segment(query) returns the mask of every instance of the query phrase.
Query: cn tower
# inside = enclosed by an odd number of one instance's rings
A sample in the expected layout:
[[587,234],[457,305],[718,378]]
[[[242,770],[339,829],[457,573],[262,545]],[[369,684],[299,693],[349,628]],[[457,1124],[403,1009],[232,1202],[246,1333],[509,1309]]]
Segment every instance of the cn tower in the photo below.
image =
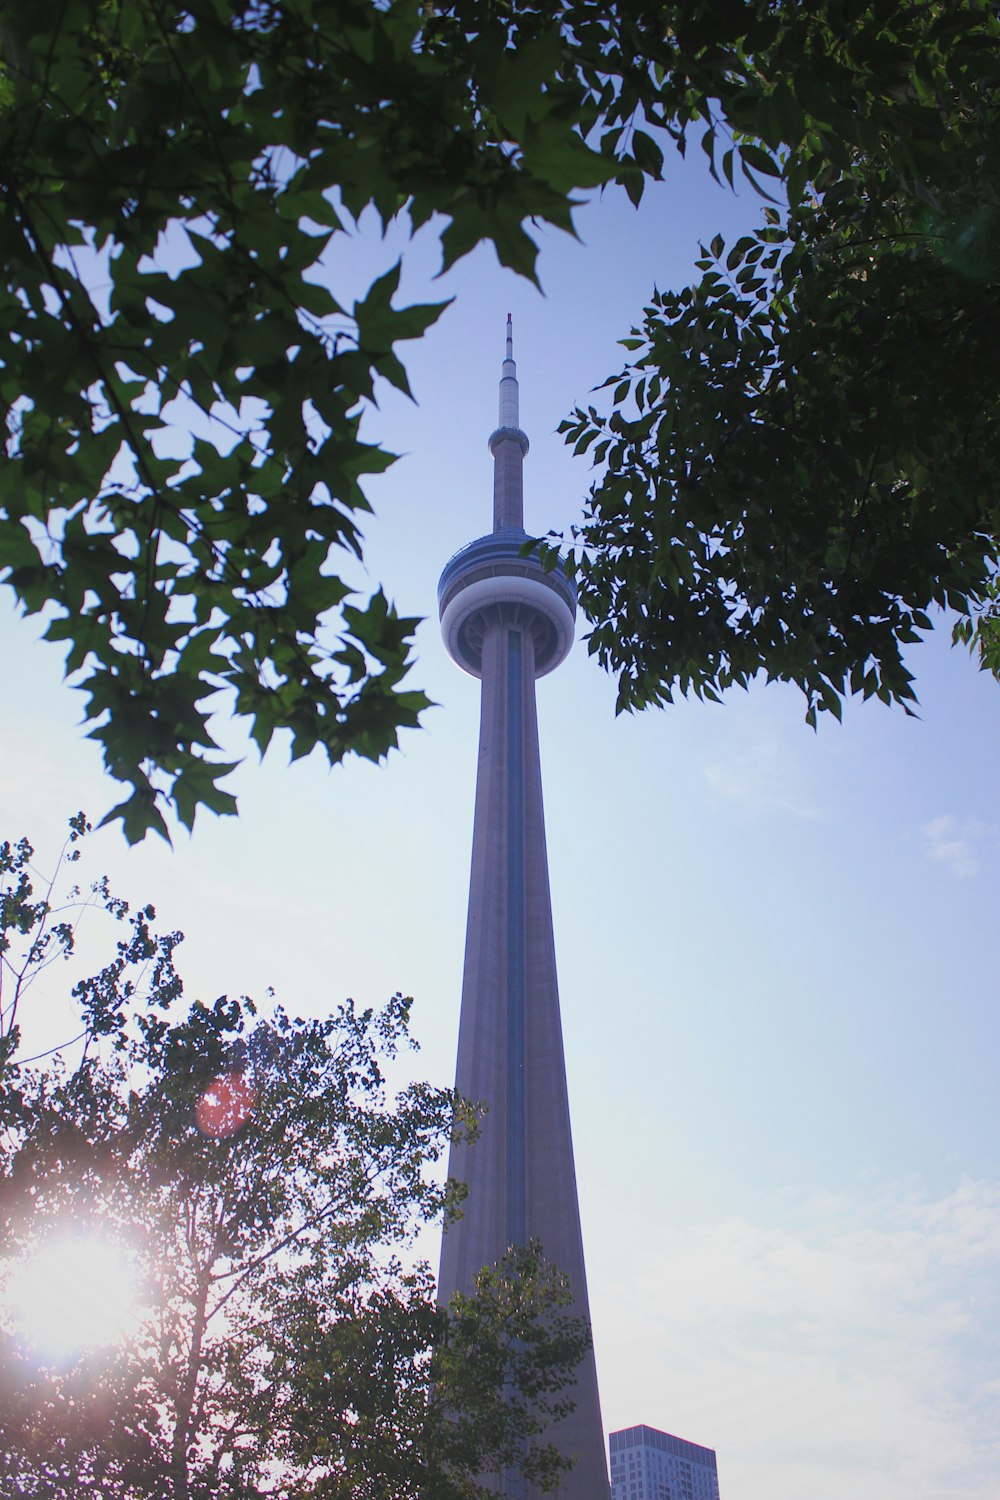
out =
[[[575,1315],[589,1317],[560,1017],[545,837],[534,681],[559,666],[572,646],[576,606],[575,587],[559,568],[547,572],[536,559],[523,555],[523,463],[529,443],[519,424],[519,390],[508,314],[506,352],[499,388],[499,425],[488,440],[494,462],[493,531],[462,548],[445,567],[439,583],[440,617],[446,648],[461,668],[481,680],[481,724],[456,1086],[463,1096],[488,1107],[478,1141],[454,1143],[448,1172],[469,1187],[461,1218],[444,1234],[439,1285],[442,1302],[456,1291],[470,1292],[479,1269],[496,1263],[510,1247],[538,1238],[547,1259],[569,1275]],[[609,1490],[595,1365],[592,1351],[578,1369],[574,1412],[544,1435],[576,1461],[558,1490],[559,1500],[608,1500]],[[524,1493],[512,1475],[500,1485],[508,1495]]]

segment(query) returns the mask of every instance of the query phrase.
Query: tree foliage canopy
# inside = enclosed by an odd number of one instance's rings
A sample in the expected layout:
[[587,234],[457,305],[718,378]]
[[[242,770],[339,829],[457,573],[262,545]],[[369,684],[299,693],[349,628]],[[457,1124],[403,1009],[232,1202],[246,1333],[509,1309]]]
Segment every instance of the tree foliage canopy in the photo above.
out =
[[384,222],[404,213],[414,229],[436,216],[445,268],[481,241],[492,242],[502,262],[531,277],[537,250],[523,223],[528,218],[570,229],[571,191],[603,183],[613,172],[640,190],[642,170],[620,137],[630,98],[597,71],[621,24],[592,0],[572,6],[573,35],[560,22],[560,6],[374,4],[369,0],[44,0],[6,8],[0,26],[0,327],[0,406],[7,428],[0,527],[0,571],[25,610],[47,612],[47,638],[67,643],[66,670],[88,692],[86,720],[110,771],[130,792],[115,810],[130,841],[166,828],[165,807],[190,827],[198,807],[234,811],[207,715],[222,702],[246,719],[262,752],[276,729],[290,730],[293,758],[320,746],[333,763],[349,752],[380,758],[427,702],[404,684],[414,621],[400,619],[383,594],[350,600],[337,557],[360,552],[365,479],[391,463],[391,454],[361,438],[358,424],[380,381],[409,390],[395,346],[426,331],[444,304],[396,307],[399,267],[376,279],[360,299],[341,306],[328,284],[324,252],[368,208]]
[[346,0],[40,0],[6,9],[0,22],[1,406],[7,429],[0,514],[0,576],[66,649],[67,674],[87,692],[86,724],[127,794],[113,811],[131,842],[207,808],[236,810],[207,720],[221,706],[245,718],[261,752],[278,729],[290,733],[292,754],[382,756],[427,703],[406,681],[413,630],[381,592],[354,598],[342,576],[348,555],[361,553],[365,480],[392,461],[359,427],[382,382],[409,389],[397,346],[430,328],[442,305],[397,306],[398,266],[352,299],[331,291],[326,253],[364,212],[438,228],[444,267],[484,240],[510,268],[532,277],[536,252],[528,221],[570,228],[573,193],[618,181],[636,201],[669,147],[697,139],[720,182],[750,181],[770,202],[760,230],[730,247],[708,236],[697,286],[655,292],[613,387],[613,413],[581,409],[567,423],[568,440],[606,464],[576,536],[593,652],[620,677],[620,707],[665,701],[676,688],[713,695],[759,671],[800,684],[813,718],[851,691],[907,704],[913,693],[900,649],[927,627],[931,605],[951,605],[988,666],[1000,660],[995,608],[997,391],[997,15],[983,0],[823,0],[806,8],[786,1],[455,0],[437,5]]
[[675,690],[713,697],[761,672],[801,687],[814,725],[818,709],[838,714],[848,692],[909,704],[915,694],[900,650],[929,628],[932,605],[959,612],[958,637],[980,642],[984,666],[998,665],[995,608],[1000,509],[995,482],[1000,448],[1000,28],[995,7],[973,1],[794,5],[748,2],[660,7],[643,41],[651,68],[650,103],[682,147],[695,134],[720,181],[748,180],[767,201],[760,229],[727,247],[719,235],[703,248],[700,282],[682,291],[657,290],[627,345],[630,362],[610,380],[613,410],[579,409],[564,427],[569,441],[604,465],[579,528],[581,602],[594,627],[589,647],[619,678],[619,709],[669,701]]
[[[94,895],[122,933],[108,965],[74,989],[84,1033],[74,1050],[43,1065],[16,1060],[25,1005],[39,976],[72,952],[73,922],[33,888],[32,851],[25,841],[0,846],[0,949],[4,1051],[0,1072],[0,1492],[36,1500],[200,1500],[329,1497],[374,1500],[470,1500],[485,1493],[480,1476],[512,1464],[547,1488],[566,1466],[543,1432],[565,1410],[589,1334],[567,1311],[566,1283],[529,1246],[483,1274],[476,1293],[439,1310],[429,1269],[403,1259],[416,1227],[456,1209],[457,1190],[434,1174],[456,1119],[471,1119],[452,1092],[416,1083],[387,1098],[386,1063],[407,1040],[408,1001],[397,995],[378,1013],[346,1003],[328,1020],[302,1021],[242,999],[184,1006],[173,956],[181,935],[155,933],[152,908],[131,909],[100,884]],[[17,1273],[66,1235],[130,1253],[140,1273],[140,1317],[127,1338],[117,1343],[46,1352],[30,1339],[30,1308],[10,1304]]]

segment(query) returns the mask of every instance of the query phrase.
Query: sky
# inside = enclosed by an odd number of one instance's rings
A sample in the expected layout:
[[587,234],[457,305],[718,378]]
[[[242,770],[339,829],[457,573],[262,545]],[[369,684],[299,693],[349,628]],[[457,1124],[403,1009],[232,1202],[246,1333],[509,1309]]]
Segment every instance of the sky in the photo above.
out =
[[[581,1210],[605,1427],[649,1424],[717,1449],[722,1500],[996,1500],[1000,1382],[997,913],[999,688],[949,641],[947,623],[909,657],[921,703],[918,720],[869,702],[811,732],[797,691],[759,683],[716,706],[694,702],[616,720],[613,685],[578,643],[568,661],[537,688],[551,880]],[[399,989],[414,996],[415,1075],[451,1082],[457,1033],[476,760],[478,686],[445,657],[434,618],[437,576],[451,553],[491,527],[490,457],[506,312],[514,314],[529,530],[570,525],[592,478],[555,433],[560,419],[621,365],[619,348],[653,288],[688,282],[700,239],[735,236],[757,217],[757,201],[716,189],[698,163],[675,164],[638,212],[612,192],[579,209],[578,236],[542,235],[541,295],[480,249],[440,280],[434,233],[380,239],[370,224],[337,246],[325,273],[341,301],[404,255],[403,294],[456,300],[424,340],[403,349],[416,403],[388,390],[364,430],[404,457],[367,489],[374,507],[358,587],[383,584],[402,612],[424,616],[413,679],[437,704],[385,765],[296,763],[279,742],[261,765],[233,726],[218,725],[226,748],[247,756],[232,782],[241,813],[128,851],[113,828],[91,839],[87,872],[109,871],[120,894],[156,905],[162,925],[187,932],[180,963],[191,995],[275,990],[290,1012],[324,1015],[345,994],[371,1004]],[[61,682],[61,657],[4,598],[0,624],[5,712],[0,719],[0,838],[30,834],[43,864],[55,860],[68,815],[83,806],[97,819],[116,796],[79,724],[82,701]],[[65,997],[51,996],[46,1024],[58,1027]]]

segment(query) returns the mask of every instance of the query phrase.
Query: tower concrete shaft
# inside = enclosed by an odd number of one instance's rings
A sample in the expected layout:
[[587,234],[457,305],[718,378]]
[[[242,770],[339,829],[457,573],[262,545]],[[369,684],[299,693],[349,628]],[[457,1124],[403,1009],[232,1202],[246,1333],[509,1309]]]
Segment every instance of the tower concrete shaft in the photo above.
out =
[[[571,1136],[549,889],[534,680],[560,663],[572,644],[576,590],[559,568],[547,573],[535,559],[519,555],[526,536],[521,523],[522,463],[528,444],[519,426],[518,391],[509,318],[506,356],[500,387],[500,425],[489,441],[495,462],[494,532],[463,549],[445,568],[439,589],[443,634],[454,660],[482,681],[481,727],[456,1085],[462,1095],[487,1107],[478,1141],[454,1143],[449,1174],[469,1186],[462,1217],[444,1234],[438,1291],[444,1302],[457,1290],[471,1292],[477,1272],[501,1259],[509,1247],[538,1238],[547,1259],[569,1275],[575,1314],[590,1319]],[[574,1413],[545,1435],[577,1461],[558,1492],[566,1500],[608,1500],[609,1493],[595,1364],[590,1352],[578,1371]],[[505,1492],[521,1493],[511,1479]]]

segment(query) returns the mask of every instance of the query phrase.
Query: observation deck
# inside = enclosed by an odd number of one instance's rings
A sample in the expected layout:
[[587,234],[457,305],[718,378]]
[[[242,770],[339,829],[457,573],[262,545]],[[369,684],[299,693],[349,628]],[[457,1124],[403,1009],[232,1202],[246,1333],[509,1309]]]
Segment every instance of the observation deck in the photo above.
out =
[[519,624],[529,631],[534,641],[534,676],[545,676],[564,660],[573,643],[576,608],[576,586],[559,564],[548,572],[538,559],[521,551],[530,538],[521,527],[507,525],[466,545],[448,561],[437,586],[443,640],[452,659],[472,676],[482,677],[483,638],[492,624]]

